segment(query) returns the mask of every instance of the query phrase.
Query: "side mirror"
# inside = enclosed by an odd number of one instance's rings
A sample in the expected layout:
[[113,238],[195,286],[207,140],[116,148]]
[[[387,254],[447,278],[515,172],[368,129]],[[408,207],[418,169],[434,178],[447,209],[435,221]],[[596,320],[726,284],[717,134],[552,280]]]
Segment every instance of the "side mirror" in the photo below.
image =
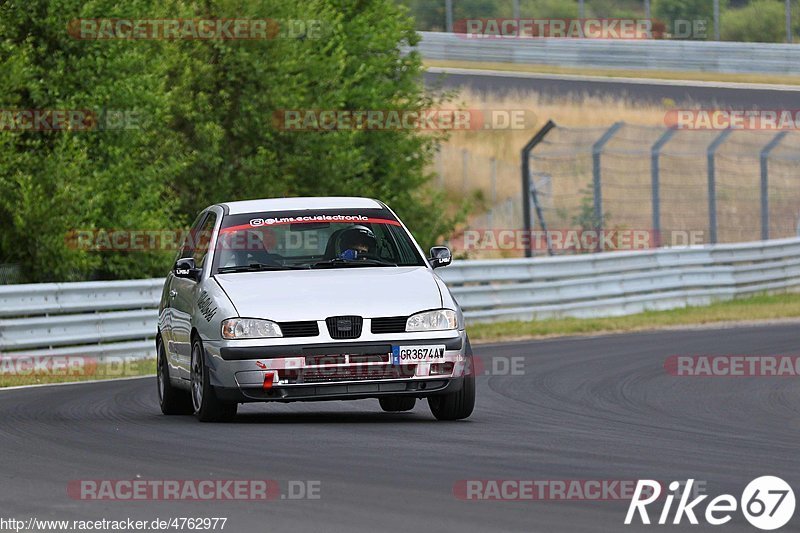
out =
[[194,281],[199,281],[203,270],[196,267],[195,262],[193,258],[183,258],[178,260],[177,260],[173,269],[173,274],[178,278],[190,279]]
[[433,269],[449,265],[452,261],[451,251],[446,246],[435,246],[430,249],[430,256],[429,261]]

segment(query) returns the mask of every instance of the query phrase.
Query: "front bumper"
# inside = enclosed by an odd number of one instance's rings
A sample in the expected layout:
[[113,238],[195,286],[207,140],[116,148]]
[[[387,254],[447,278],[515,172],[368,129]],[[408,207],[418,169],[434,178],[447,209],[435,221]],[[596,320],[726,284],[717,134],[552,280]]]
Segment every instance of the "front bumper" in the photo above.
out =
[[[282,402],[356,399],[403,395],[421,397],[460,391],[465,373],[471,368],[471,352],[465,331],[457,331],[448,337],[438,338],[428,335],[418,339],[408,335],[399,335],[394,338],[331,342],[307,344],[254,346],[250,343],[204,341],[209,377],[218,397],[225,401],[247,402],[276,401]],[[415,364],[391,365],[392,346],[412,346],[441,345],[445,347],[443,359],[436,363],[420,362]]]

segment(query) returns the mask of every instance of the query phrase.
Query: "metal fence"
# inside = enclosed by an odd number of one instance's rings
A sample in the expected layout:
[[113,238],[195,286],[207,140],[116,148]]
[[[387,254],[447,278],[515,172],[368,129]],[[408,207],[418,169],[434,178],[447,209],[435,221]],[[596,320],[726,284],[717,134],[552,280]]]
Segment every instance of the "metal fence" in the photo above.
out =
[[[800,239],[790,239],[690,248],[507,260],[455,261],[451,266],[437,271],[447,283],[464,309],[469,322],[501,320],[526,320],[565,316],[593,317],[629,314],[651,309],[665,309],[701,304],[764,292],[784,292],[800,288]],[[153,357],[157,318],[157,307],[163,279],[125,281],[0,286],[0,353],[7,356],[78,355],[84,356]]]
[[[691,131],[619,123],[607,128],[570,128],[554,126],[530,152],[529,171],[531,190],[535,190],[540,210],[531,207],[528,219],[531,229],[555,232],[590,229],[647,231],[652,247],[743,242],[800,235],[800,136],[797,132],[753,131]],[[526,221],[519,165],[444,147],[435,163],[441,184],[455,193],[483,198],[486,210],[470,218],[466,230],[525,230]],[[455,252],[471,258],[523,256],[525,250],[461,249],[455,240]],[[587,250],[555,246],[555,255]],[[535,253],[545,253],[540,247]]]
[[[396,0],[399,3],[408,5],[416,19],[419,30],[443,30],[452,33],[459,18],[509,18],[534,17],[540,19],[554,16],[563,17],[574,9],[573,16],[583,20],[587,17],[604,17],[629,16],[631,9],[635,11],[639,3],[642,17],[651,21],[651,0],[639,0],[641,2],[611,3],[604,0],[578,0],[574,2],[567,0],[561,2],[558,9],[552,9],[556,6],[528,0],[465,2],[454,0]],[[723,7],[718,0],[707,0],[711,10],[710,14],[697,5],[693,11],[707,13],[708,18],[693,19],[701,24],[702,38],[713,38],[718,41],[722,38],[721,16]],[[784,12],[782,21],[771,18],[769,22],[759,21],[761,29],[771,24],[780,27],[782,22],[785,42],[791,43],[794,38],[797,8],[797,0],[784,0]],[[670,38],[701,38],[694,32],[688,35],[681,31],[681,24],[674,24],[669,30]],[[702,14],[690,12],[684,16],[696,16]]]
[[800,223],[800,136],[796,133],[765,131],[685,131],[618,123],[606,129],[553,128],[531,152],[530,167],[534,176],[547,176],[553,189],[539,194],[546,223],[551,227],[580,225],[608,229],[645,229],[653,233],[658,245],[687,244],[680,239],[690,238],[693,244],[728,243],[797,236]]
[[587,318],[624,315],[650,310],[662,310],[695,305],[702,305],[765,292],[796,291],[800,285],[800,238],[781,240],[635,252],[609,252],[589,255],[519,259],[462,261],[454,263],[453,268],[442,270],[442,276],[462,306],[469,321],[524,320],[571,316]]
[[21,273],[19,265],[13,264],[4,263],[0,263],[0,285],[18,283],[21,277]]
[[30,356],[47,355],[69,355],[147,357],[154,355],[153,341],[157,320],[157,307],[164,279],[99,282],[25,284],[0,286],[0,353],[23,353]]
[[800,75],[800,47],[790,44],[699,41],[572,39],[547,38],[537,39],[470,39],[461,34],[430,32],[420,32],[423,38],[417,48],[423,57],[430,60],[475,61],[604,69],[689,71],[731,73],[758,73],[788,75]]

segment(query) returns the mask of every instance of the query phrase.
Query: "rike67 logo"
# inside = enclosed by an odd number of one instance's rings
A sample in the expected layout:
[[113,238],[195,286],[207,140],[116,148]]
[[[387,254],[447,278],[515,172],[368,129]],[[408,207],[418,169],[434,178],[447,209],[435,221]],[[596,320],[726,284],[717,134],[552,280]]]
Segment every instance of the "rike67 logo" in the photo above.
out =
[[[760,530],[775,530],[785,525],[792,518],[795,508],[795,496],[791,487],[783,479],[773,476],[762,476],[751,481],[745,488],[739,501],[733,495],[723,494],[715,497],[707,503],[704,513],[700,513],[700,505],[709,495],[700,495],[691,500],[693,479],[686,480],[686,490],[679,490],[682,484],[677,481],[670,482],[668,488],[673,494],[667,494],[656,523],[662,525],[668,523],[676,494],[679,498],[671,523],[678,526],[685,517],[690,524],[698,525],[698,514],[710,525],[722,525],[729,522],[739,507],[747,521]],[[647,507],[660,499],[662,491],[661,483],[653,480],[638,480],[624,523],[630,525],[637,513],[642,524],[652,524]]]

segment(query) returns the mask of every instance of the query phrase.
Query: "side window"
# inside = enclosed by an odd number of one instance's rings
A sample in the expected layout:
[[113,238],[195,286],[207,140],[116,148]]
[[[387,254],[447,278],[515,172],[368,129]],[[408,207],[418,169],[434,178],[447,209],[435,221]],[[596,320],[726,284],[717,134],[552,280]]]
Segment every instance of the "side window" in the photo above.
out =
[[409,265],[415,264],[419,261],[414,249],[410,240],[406,238],[399,237],[399,234],[402,234],[403,230],[398,226],[387,226],[387,232],[392,237],[392,241],[397,245],[400,262],[400,264]]
[[392,262],[397,262],[399,257],[393,238],[389,234],[386,226],[382,224],[372,224],[371,226],[376,237],[377,241],[377,255],[382,259]]
[[193,257],[194,253],[194,243],[196,239],[195,236],[199,234],[201,225],[204,221],[207,215],[205,212],[201,212],[192,224],[189,231],[184,240],[179,253],[178,259],[183,259]]
[[212,235],[217,216],[213,213],[209,213],[204,222],[203,222],[199,231],[194,237],[195,246],[192,254],[197,268],[202,268],[208,253]]

